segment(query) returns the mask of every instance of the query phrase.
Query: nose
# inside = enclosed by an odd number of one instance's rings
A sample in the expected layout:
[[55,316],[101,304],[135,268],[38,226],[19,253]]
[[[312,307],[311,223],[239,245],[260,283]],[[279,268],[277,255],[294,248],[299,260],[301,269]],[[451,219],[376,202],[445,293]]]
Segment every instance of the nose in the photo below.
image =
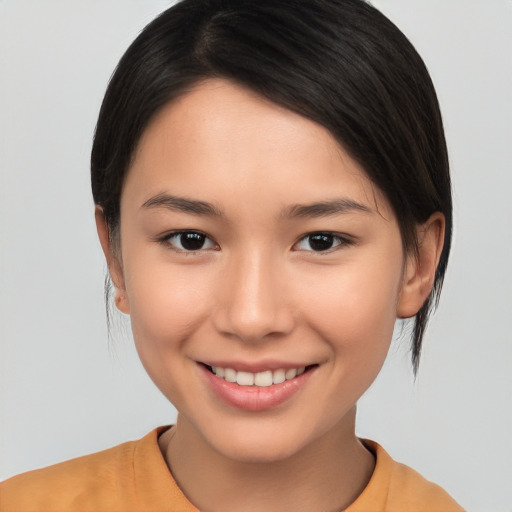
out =
[[253,252],[244,256],[235,258],[227,267],[218,287],[218,295],[213,319],[216,329],[226,335],[233,335],[245,342],[252,343],[288,334],[293,330],[295,322],[290,299],[288,294],[285,274],[272,259],[260,252]]

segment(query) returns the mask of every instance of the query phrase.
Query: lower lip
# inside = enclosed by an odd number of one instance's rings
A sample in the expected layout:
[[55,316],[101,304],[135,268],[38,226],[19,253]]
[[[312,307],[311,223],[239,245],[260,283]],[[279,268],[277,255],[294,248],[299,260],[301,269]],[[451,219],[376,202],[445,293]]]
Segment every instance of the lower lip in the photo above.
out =
[[316,367],[311,368],[299,376],[281,383],[265,387],[253,386],[241,386],[235,383],[231,383],[215,375],[203,365],[199,364],[202,370],[210,387],[224,402],[233,407],[250,411],[261,411],[277,407],[292,398],[307,382],[316,368]]

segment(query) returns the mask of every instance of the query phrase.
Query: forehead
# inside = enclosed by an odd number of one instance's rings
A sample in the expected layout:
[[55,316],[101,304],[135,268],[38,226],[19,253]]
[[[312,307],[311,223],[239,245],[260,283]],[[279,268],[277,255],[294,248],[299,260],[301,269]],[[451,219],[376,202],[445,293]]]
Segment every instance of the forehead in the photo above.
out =
[[288,201],[296,203],[327,199],[329,195],[346,195],[381,211],[389,208],[386,199],[371,182],[361,166],[344,150],[326,128],[266,99],[252,91],[225,80],[215,79],[200,83],[187,93],[164,107],[149,124],[141,139],[127,178],[123,195],[137,196],[139,202],[156,194],[169,191],[175,194],[214,200],[216,196],[230,199],[260,196],[260,202],[269,203],[271,198],[282,205]]

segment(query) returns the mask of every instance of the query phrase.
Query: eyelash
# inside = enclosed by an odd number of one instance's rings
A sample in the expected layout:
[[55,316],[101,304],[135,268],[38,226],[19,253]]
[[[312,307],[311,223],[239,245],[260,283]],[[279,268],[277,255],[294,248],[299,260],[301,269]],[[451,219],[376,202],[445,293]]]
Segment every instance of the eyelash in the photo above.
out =
[[183,230],[169,233],[162,237],[158,241],[167,246],[170,246],[172,250],[183,254],[192,255],[196,254],[205,250],[206,249],[201,248],[196,250],[188,250],[184,248],[178,248],[174,246],[170,242],[173,238],[177,238],[183,235],[188,234],[193,234],[204,238],[204,240],[209,240],[215,247],[219,247],[211,239],[204,233],[200,231],[190,230]]
[[[159,242],[179,253],[190,255],[195,255],[204,251],[213,249],[218,251],[218,245],[207,235],[201,231],[189,230],[182,230],[169,233],[158,239]],[[318,251],[305,249],[298,249],[305,252],[309,252],[321,255],[329,254],[336,251],[340,248],[350,246],[355,244],[355,240],[345,235],[327,231],[312,232],[302,236],[294,245],[294,247],[304,241],[309,240],[309,246],[311,247],[311,241],[312,237],[319,237],[332,238],[331,242],[336,244],[325,250]],[[209,240],[213,247],[195,249],[185,249],[180,241],[182,248],[176,247],[170,242],[173,238],[177,238],[187,234],[192,234],[202,238],[204,241]]]
[[306,252],[312,252],[318,254],[329,254],[336,251],[340,248],[349,246],[354,245],[355,241],[347,236],[327,231],[320,231],[318,232],[312,232],[307,234],[300,238],[298,242],[297,241],[295,245],[304,241],[310,239],[309,244],[311,248],[311,238],[316,236],[317,237],[326,237],[334,239],[332,240],[338,242],[334,246],[322,251],[306,250]]

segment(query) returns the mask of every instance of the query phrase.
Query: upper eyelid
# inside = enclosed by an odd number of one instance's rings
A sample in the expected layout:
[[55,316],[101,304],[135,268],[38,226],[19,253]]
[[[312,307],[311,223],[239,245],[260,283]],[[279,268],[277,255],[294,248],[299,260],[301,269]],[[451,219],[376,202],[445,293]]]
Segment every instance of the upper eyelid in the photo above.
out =
[[320,230],[318,231],[314,231],[308,232],[300,236],[295,243],[295,244],[310,236],[317,235],[327,235],[335,237],[345,242],[350,243],[355,242],[355,237],[344,233],[335,232],[335,231]]
[[167,231],[161,235],[160,235],[156,238],[161,239],[168,239],[173,237],[174,236],[186,233],[196,233],[204,236],[212,240],[214,238],[207,233],[203,231],[195,229],[178,229],[176,230]]
[[165,233],[158,238],[170,238],[174,236],[186,233],[195,233],[203,235],[208,238],[212,238],[211,236],[204,232],[200,230],[192,229],[180,229],[176,230],[172,230]]

